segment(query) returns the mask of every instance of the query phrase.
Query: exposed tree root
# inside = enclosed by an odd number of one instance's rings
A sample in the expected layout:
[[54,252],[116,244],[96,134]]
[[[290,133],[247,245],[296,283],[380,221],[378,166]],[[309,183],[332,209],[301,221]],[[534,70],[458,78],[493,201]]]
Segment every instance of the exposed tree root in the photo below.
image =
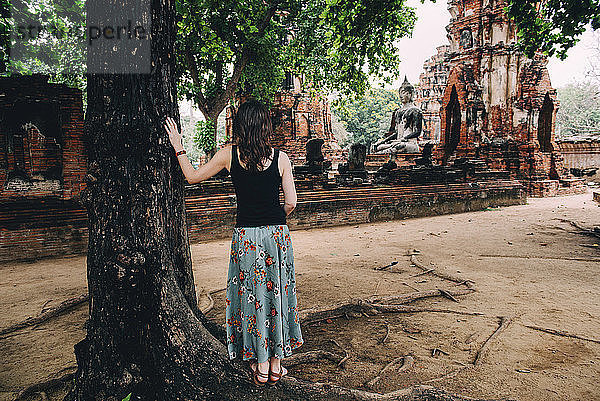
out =
[[[42,393],[45,395],[47,391],[59,388],[72,381],[74,373],[76,369],[75,365],[69,366],[61,370],[56,376],[30,386],[20,391],[14,401],[22,401],[27,399],[33,396],[37,393]],[[69,372],[63,374],[65,371]]]
[[399,263],[397,262],[399,261],[394,261],[389,264],[384,266],[376,267],[373,269],[379,271],[387,269]]
[[447,291],[442,289],[438,289],[438,290],[440,293],[440,294],[449,299],[453,301],[458,303],[459,301],[459,300],[455,298],[452,294]]
[[[207,292],[206,295],[209,301],[209,303],[206,307],[202,308],[200,306],[200,301],[199,303],[200,297],[201,296],[198,296],[198,308],[200,308],[201,312],[206,315],[207,313],[213,309],[214,305],[214,300],[211,295],[211,292]],[[204,293],[203,291],[200,295],[203,295]]]
[[[385,394],[381,394],[355,389],[350,389],[328,384],[318,383],[307,383],[291,377],[287,378],[283,378],[280,387],[281,391],[287,393],[297,393],[302,390],[302,399],[311,400],[321,400],[368,401],[485,401],[485,400],[462,396],[448,393],[442,390],[429,386],[420,385],[398,390]],[[498,401],[510,401],[507,399],[499,399]]]
[[500,320],[499,325],[493,333],[488,337],[479,350],[476,355],[473,362],[473,366],[479,366],[487,354],[489,349],[489,344],[503,331],[510,325],[512,321],[511,317],[500,316],[499,318]]
[[[301,391],[307,395],[306,399],[323,400],[359,400],[363,401],[376,400],[407,401],[465,401],[474,399],[444,392],[429,386],[416,386],[392,392],[384,395],[361,390],[351,389],[325,384],[304,382],[291,377],[285,377],[279,387],[284,391],[292,386],[294,393]],[[305,321],[311,317],[319,316],[321,320],[325,318],[323,314],[332,317],[340,317],[353,312],[373,313],[424,312],[432,312],[455,313],[471,315],[483,315],[480,313],[472,312],[454,311],[437,308],[426,308],[395,304],[391,305],[365,302],[365,300],[356,300],[330,309],[301,311]],[[284,365],[290,366],[322,360],[329,360],[341,366],[349,359],[350,354],[335,341],[333,342],[346,353],[345,358],[331,352],[320,350],[297,354],[284,360]],[[58,378],[39,383],[21,391],[16,401],[23,400],[33,395],[65,384],[72,380],[74,373],[69,373]],[[393,302],[411,302],[418,299],[441,295],[439,290],[433,290],[395,296],[379,297],[372,297],[368,300],[375,300]],[[378,382],[382,374],[403,359],[403,363],[399,371],[409,370],[414,365],[414,359],[409,355],[394,361],[383,369],[378,375],[379,379],[372,381],[371,386]],[[449,292],[455,296],[471,293],[474,289],[464,289]],[[446,376],[431,381],[441,380],[450,376]],[[499,331],[497,330],[486,343]],[[209,292],[212,294],[221,290]],[[386,336],[390,334],[388,329]]]
[[[423,384],[431,383],[439,381],[453,377],[465,370],[474,368],[481,365],[481,364],[489,351],[489,344],[503,331],[509,326],[513,318],[500,316],[499,319],[500,320],[499,325],[493,333],[487,338],[478,351],[473,361],[470,365],[466,365],[456,369],[440,377],[428,380],[423,382]],[[448,354],[438,349],[437,350],[447,355]],[[432,350],[435,352],[436,349]],[[461,364],[463,363],[457,362]]]
[[410,369],[414,366],[414,360],[413,356],[410,355],[406,355],[404,358],[403,365],[398,369],[398,373],[401,373]]
[[413,275],[412,274],[411,278],[417,277],[421,277],[420,276],[435,272],[435,268],[431,268],[429,269],[424,271]]
[[[354,299],[347,302],[334,305],[322,308],[315,308],[305,309],[300,311],[300,320],[302,325],[311,324],[323,321],[329,319],[333,319],[343,317],[357,317],[367,315],[375,315],[381,312],[386,313],[435,312],[458,313],[463,314],[463,312],[444,310],[433,308],[428,308],[410,307],[402,305],[416,300],[443,295],[439,289],[423,291],[392,296],[378,296],[374,295],[367,299]],[[452,296],[466,295],[474,291],[474,289],[449,290],[444,291]],[[398,305],[382,304],[382,302],[398,302]],[[478,314],[475,312],[464,312],[466,314]]]
[[538,256],[534,256],[512,255],[488,254],[480,254],[479,257],[490,258],[507,258],[530,259],[555,260],[581,261],[586,262],[600,262],[600,258],[590,258],[568,257],[560,257]]
[[[295,378],[287,376],[281,379],[281,383],[278,387],[281,392],[290,393],[302,394],[302,399],[319,400],[372,401],[514,401],[507,399],[484,400],[452,394],[430,386],[420,385],[398,390],[385,394],[374,393],[356,389],[351,389],[323,383],[311,383],[299,380]],[[73,374],[71,373],[50,382],[39,383],[27,389],[22,391],[14,401],[23,401],[39,392],[43,392],[47,389],[53,389],[72,381]],[[400,369],[403,371],[406,361]],[[264,399],[273,399],[271,398],[265,397]]]
[[[356,389],[345,388],[334,385],[321,383],[310,383],[290,376],[282,377],[280,385],[268,390],[288,394],[298,394],[298,399],[317,400],[372,401],[515,401],[507,399],[484,400],[452,394],[430,386],[420,385],[394,391],[386,394],[382,394]],[[64,386],[73,380],[73,373],[68,373],[63,376],[39,383],[22,390],[14,401],[25,401],[37,393],[44,392]],[[411,359],[405,359],[399,371],[408,370],[415,361]],[[259,399],[277,399],[265,393]],[[289,359],[285,359],[284,365],[288,366]],[[290,399],[289,395],[286,399]]]
[[[430,290],[427,290],[397,295],[387,296],[378,296],[374,295],[367,299],[367,302],[372,303],[388,303],[392,302],[402,304],[409,303],[421,299],[432,297],[442,296],[442,295],[439,289],[434,289]],[[467,295],[475,291],[475,289],[467,288],[468,289],[444,290],[444,291],[453,296]]]
[[600,237],[600,232],[594,229],[590,229],[582,226],[578,223],[577,222],[565,219],[558,219],[562,222],[568,223],[575,228],[579,230],[578,234],[588,235],[589,236]]
[[[328,309],[317,310],[313,309],[307,309],[300,312],[301,316],[305,314],[301,321],[308,324],[323,320],[355,315],[356,313],[377,314],[377,310],[372,303],[389,302],[408,303],[420,299],[450,294],[450,296],[464,295],[473,291],[473,289],[459,290],[452,290],[452,291],[436,289],[393,296],[373,296],[366,300],[354,300],[347,303],[334,306]],[[47,311],[34,318],[29,318],[21,322],[0,330],[0,336],[10,333],[23,328],[42,323],[52,318],[60,315],[76,306],[89,300],[89,296],[87,293],[64,301],[56,307],[49,308]],[[213,294],[223,291],[225,288],[206,292],[210,302],[208,307],[204,308],[203,313],[209,312],[214,306]],[[395,311],[388,308],[392,305],[384,305],[382,312],[410,312],[408,308],[399,308]],[[420,310],[417,308],[413,312],[422,312],[427,310]]]
[[[498,318],[500,321],[498,326],[494,332],[487,338],[477,352],[473,361],[470,365],[466,365],[451,371],[443,376],[428,380],[423,382],[423,384],[431,383],[450,378],[455,376],[464,370],[474,368],[481,365],[489,351],[489,344],[503,331],[511,324],[513,318],[509,317],[499,316]],[[435,347],[432,351],[432,356],[435,356],[436,352],[442,353],[447,355],[449,354]]]
[[40,314],[45,312],[46,311],[45,307],[53,300],[51,299],[48,300],[43,304],[41,309]]
[[388,363],[379,373],[379,374],[365,384],[365,386],[371,388],[381,379],[381,375],[389,370],[400,362],[403,362],[398,371],[401,372],[405,371],[411,368],[414,364],[414,359],[411,355],[407,355],[395,359]]
[[553,335],[567,337],[595,343],[600,344],[600,340],[584,337],[574,334],[572,334],[562,330],[558,330],[530,325],[522,325],[531,329],[551,334]]
[[464,370],[473,367],[469,365],[470,366],[466,366],[458,368],[440,377],[428,380],[423,382],[423,384],[431,383],[454,377],[455,376],[459,373]]
[[[482,316],[482,313],[403,305],[420,299],[443,296],[457,301],[455,297],[471,293],[476,290],[470,287],[469,280],[446,278],[443,273],[431,272],[437,276],[461,284],[468,285],[468,289],[446,290],[436,289],[392,296],[373,296],[365,300],[359,299],[325,308],[316,308],[300,311],[301,321],[305,324],[323,320],[348,316],[356,317],[384,313],[402,313],[435,312]],[[325,384],[304,382],[291,377],[282,378],[279,388],[285,392],[287,387],[295,393],[301,391],[307,395],[306,399],[323,400],[366,400],[421,401],[464,401],[476,399],[447,393],[432,387],[421,385],[395,391],[384,395],[361,390],[351,389]],[[88,293],[65,301],[58,306],[50,309],[35,318],[30,318],[21,323],[2,330],[0,334],[6,334],[21,328],[41,323],[68,310],[73,307],[89,300]],[[345,352],[345,357],[328,351],[318,350],[294,355],[284,360],[286,367],[323,360],[328,360],[341,366],[350,358],[350,354],[337,343],[335,344]],[[65,385],[73,379],[73,373],[69,372],[57,378],[50,379],[21,390],[16,401]],[[377,377],[366,384],[372,386],[380,380],[381,375],[403,360],[399,372],[411,369],[415,361],[411,355],[396,359],[384,367]],[[224,288],[206,293],[210,304],[202,310],[204,314],[214,307],[213,294],[223,291]],[[481,359],[485,347],[500,330],[502,324],[488,339],[478,354],[477,360]],[[389,326],[386,326],[386,334],[383,343],[389,335]],[[433,381],[442,380],[450,375],[446,375]]]
[[390,332],[389,325],[387,322],[385,323],[386,333],[382,339],[380,340],[379,341],[380,344],[384,344],[388,337]]
[[[89,294],[87,293],[66,300],[62,302],[58,306],[45,309],[46,305],[53,300],[47,300],[42,307],[41,313],[35,317],[30,317],[23,321],[0,330],[0,336],[2,336],[26,327],[40,324],[54,317],[56,317],[85,302],[89,301]],[[201,310],[204,314],[208,313],[214,306],[214,301],[211,295],[225,290],[226,288],[209,291],[206,296],[209,298],[209,306]]]
[[448,355],[449,355],[449,353],[441,349],[437,348],[433,348],[432,351],[431,356],[434,357],[439,354]]
[[338,364],[338,367],[345,368],[345,363],[350,359],[350,355],[345,349],[346,354]]
[[484,316],[484,314],[480,312],[474,312],[454,310],[446,309],[442,308],[420,307],[414,307],[403,305],[392,305],[376,304],[375,306],[377,311],[384,313],[416,313],[425,312],[444,313],[464,315],[475,316]]
[[332,339],[331,341],[339,348],[343,350],[345,354],[345,356],[339,361],[337,366],[340,367],[345,368],[345,364],[350,358],[350,353],[337,342],[337,341]]
[[321,360],[328,360],[336,364],[338,364],[345,358],[340,355],[330,352],[322,350],[315,350],[313,351],[309,351],[292,355],[292,356],[283,360],[283,364],[288,367],[306,363],[317,362]]
[[64,301],[55,307],[49,308],[44,312],[35,317],[30,317],[23,321],[0,330],[0,336],[2,336],[23,328],[39,324],[44,322],[54,317],[58,316],[83,303],[89,301],[89,295],[86,293]]
[[413,250],[408,252],[410,259],[411,263],[425,272],[420,274],[428,274],[430,273],[440,278],[460,284],[463,284],[469,288],[473,288],[471,280],[465,280],[464,278],[456,277],[450,274],[443,272],[437,271],[437,270],[423,264],[418,260],[416,256],[418,253]]
[[351,316],[356,317],[362,316],[362,312],[373,314],[377,314],[378,313],[373,306],[366,301],[360,299],[356,299],[348,302],[335,305],[323,308],[311,308],[302,310],[299,312],[300,316],[300,321],[302,325],[308,325],[330,319],[334,319],[342,317],[347,317]]

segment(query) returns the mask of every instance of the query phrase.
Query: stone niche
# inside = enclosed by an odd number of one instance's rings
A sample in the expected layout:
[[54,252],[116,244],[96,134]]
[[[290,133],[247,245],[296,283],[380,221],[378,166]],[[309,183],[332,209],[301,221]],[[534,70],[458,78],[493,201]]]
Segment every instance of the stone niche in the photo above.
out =
[[468,28],[461,30],[460,37],[460,48],[463,49],[470,49],[473,45],[473,35],[471,31],[472,30]]
[[35,188],[39,189],[58,190],[62,188],[62,156],[63,140],[60,128],[60,117],[58,104],[54,102],[34,102],[21,100],[16,102],[9,108],[2,110],[0,118],[5,129],[5,133],[2,137],[4,155],[3,166],[7,173],[5,188],[10,191],[28,190]]
[[44,76],[18,76],[0,79],[0,199],[34,198],[51,196],[63,199],[70,199],[78,196],[84,186],[83,180],[86,172],[86,161],[83,140],[83,120],[81,91],[58,84],[49,84]]

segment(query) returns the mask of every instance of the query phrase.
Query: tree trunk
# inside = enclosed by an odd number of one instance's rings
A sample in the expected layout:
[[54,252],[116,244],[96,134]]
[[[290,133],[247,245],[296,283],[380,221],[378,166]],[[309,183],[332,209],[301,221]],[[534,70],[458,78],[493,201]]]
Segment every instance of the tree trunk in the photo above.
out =
[[450,400],[449,396],[432,388],[418,387],[385,396],[327,385],[307,383],[285,377],[277,387],[262,389],[253,388],[247,371],[238,361],[230,362],[224,344],[224,329],[206,320],[197,305],[184,206],[183,176],[163,126],[165,116],[172,116],[178,121],[175,83],[173,79],[174,0],[152,0],[152,73],[145,75],[89,75],[88,80],[88,105],[85,126],[89,164],[86,190],[81,197],[89,216],[89,245],[87,259],[87,270],[90,301],[86,338],[74,346],[78,367],[67,401],[120,401],[132,392],[132,400],[176,400],[303,399],[326,400],[343,399],[366,400],[384,399],[397,400]]
[[193,398],[204,399],[202,387],[209,387],[213,376],[226,374],[235,368],[227,360],[224,347],[214,336],[224,339],[224,329],[206,320],[198,309],[195,292],[185,215],[182,173],[162,125],[167,115],[179,120],[173,70],[174,0],[154,0],[152,4],[152,74],[90,75],[88,79],[88,104],[85,127],[89,163],[86,192],[81,196],[89,217],[89,243],[87,261],[88,283],[90,297],[89,318],[86,338],[75,346],[78,367],[73,388],[66,400],[120,400],[132,391],[147,398],[170,399],[188,381],[193,381]]
[[211,122],[212,126],[212,131],[211,133],[214,144],[214,148],[206,150],[207,156],[207,161],[211,159],[216,153],[219,147],[218,139],[217,135],[218,129],[218,117],[220,113],[215,116],[212,116],[207,120]]

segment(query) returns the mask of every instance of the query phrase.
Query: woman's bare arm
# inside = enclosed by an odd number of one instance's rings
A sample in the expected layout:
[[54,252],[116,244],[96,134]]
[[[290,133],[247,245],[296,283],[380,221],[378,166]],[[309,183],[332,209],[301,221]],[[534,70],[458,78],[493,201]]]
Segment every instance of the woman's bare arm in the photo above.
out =
[[293,177],[292,172],[292,167],[291,162],[289,158],[286,153],[280,151],[279,166],[281,167],[282,175],[282,187],[284,194],[284,205],[283,207],[287,217],[295,208],[297,203],[297,196]]
[[[191,164],[186,154],[185,153],[177,157],[187,182],[191,184],[197,183],[205,180],[219,173],[224,168],[229,167],[230,147],[220,149],[206,164],[201,166],[196,170]],[[169,117],[165,123],[165,129],[169,135],[170,140],[174,148],[175,152],[177,152],[183,149],[181,142],[182,135],[178,131],[175,121]]]

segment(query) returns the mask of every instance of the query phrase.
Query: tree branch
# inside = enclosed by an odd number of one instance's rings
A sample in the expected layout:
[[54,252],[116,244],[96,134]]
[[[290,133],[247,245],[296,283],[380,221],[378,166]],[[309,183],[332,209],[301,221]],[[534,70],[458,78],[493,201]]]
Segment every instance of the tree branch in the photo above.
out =
[[202,93],[200,89],[201,86],[199,74],[193,55],[192,55],[190,50],[187,46],[184,52],[184,57],[189,68],[194,84],[198,87],[198,91],[196,97],[196,103],[199,108],[205,117],[209,119],[208,107],[208,103],[206,99]]
[[[251,50],[246,43],[242,50],[234,65],[232,75],[225,89],[215,100],[210,109],[210,113],[220,113],[233,96],[236,90],[243,71],[249,61],[251,53]],[[268,25],[275,13],[279,4],[279,0],[276,0],[271,4],[258,27],[257,37],[262,37]]]

